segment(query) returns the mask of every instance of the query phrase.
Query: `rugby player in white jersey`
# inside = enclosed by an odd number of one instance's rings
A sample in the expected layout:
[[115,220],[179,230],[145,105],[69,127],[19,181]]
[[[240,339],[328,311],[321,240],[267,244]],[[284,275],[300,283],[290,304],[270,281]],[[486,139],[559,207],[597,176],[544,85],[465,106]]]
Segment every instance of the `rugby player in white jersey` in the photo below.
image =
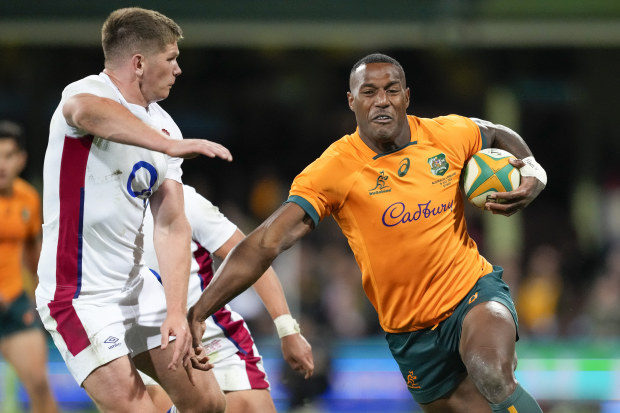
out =
[[[177,61],[179,53],[177,42],[182,36],[180,26],[159,12],[137,8],[118,9],[108,17],[102,28],[102,42],[105,58],[105,69],[101,74],[89,76],[66,87],[51,121],[49,140],[44,162],[43,227],[43,245],[38,271],[40,281],[36,291],[38,311],[74,378],[87,392],[102,412],[158,412],[138,374],[136,366],[158,380],[182,412],[224,412],[225,399],[200,348],[192,349],[186,316],[191,230],[184,214],[180,157],[203,155],[231,160],[230,152],[221,145],[204,140],[183,140],[179,129],[167,113],[155,102],[165,99],[181,70]],[[164,284],[145,282],[153,277],[142,260],[143,220],[149,202],[154,220],[154,243]]]
[[[206,320],[206,327],[202,342],[219,385],[226,396],[226,413],[263,413],[276,412],[270,393],[270,388],[260,355],[243,317],[226,305]],[[183,185],[185,212],[192,229],[192,259],[188,295],[188,307],[195,303],[214,275],[213,256],[223,260],[232,248],[244,238],[244,234],[215,206],[189,186]],[[280,338],[283,356],[293,370],[300,372],[308,379],[313,373],[314,365],[311,347],[301,334],[297,322],[292,318],[282,287],[274,270],[270,267],[253,286],[264,304],[275,324]],[[147,213],[144,224],[145,246],[145,262],[159,280],[159,268],[151,239],[153,221]],[[165,412],[173,404],[159,385],[149,377],[142,375],[143,379],[152,398]]]

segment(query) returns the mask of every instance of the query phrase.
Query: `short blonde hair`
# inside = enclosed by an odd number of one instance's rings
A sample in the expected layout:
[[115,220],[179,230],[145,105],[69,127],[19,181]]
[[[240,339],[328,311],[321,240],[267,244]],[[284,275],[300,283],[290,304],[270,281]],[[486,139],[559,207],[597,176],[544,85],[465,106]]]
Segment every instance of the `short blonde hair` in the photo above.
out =
[[111,13],[102,26],[102,45],[104,53],[106,68],[110,64],[138,53],[149,54],[161,51],[167,46],[183,38],[182,31],[179,25],[166,16],[156,11],[135,7],[119,9]]

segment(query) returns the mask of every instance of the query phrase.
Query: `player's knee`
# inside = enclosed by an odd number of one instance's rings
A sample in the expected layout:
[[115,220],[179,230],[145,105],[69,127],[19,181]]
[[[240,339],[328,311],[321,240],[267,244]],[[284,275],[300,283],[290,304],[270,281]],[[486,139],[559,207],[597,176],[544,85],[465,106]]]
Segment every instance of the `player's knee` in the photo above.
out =
[[175,403],[179,411],[185,413],[224,413],[226,409],[226,401],[225,397],[223,393],[219,392],[220,393],[215,393],[206,398],[200,403],[191,403],[191,405],[185,406],[181,403]]
[[47,397],[50,393],[50,385],[45,375],[31,375],[23,381],[24,386],[28,392],[30,397],[34,399],[41,399]]
[[516,386],[516,380],[514,376],[514,362],[512,358],[507,358],[496,355],[485,354],[483,358],[479,353],[464,360],[467,368],[468,374],[482,395],[491,403],[500,403],[510,396],[513,392]]
[[210,404],[207,409],[200,410],[203,412],[206,413],[224,413],[226,409],[226,401],[225,397],[223,393],[221,393],[218,397],[214,398],[211,399]]

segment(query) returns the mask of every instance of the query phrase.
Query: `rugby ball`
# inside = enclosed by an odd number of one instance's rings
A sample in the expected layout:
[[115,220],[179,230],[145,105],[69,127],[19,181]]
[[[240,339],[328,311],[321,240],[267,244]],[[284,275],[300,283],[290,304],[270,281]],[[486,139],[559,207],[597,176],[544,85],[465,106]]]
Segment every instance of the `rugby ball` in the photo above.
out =
[[463,190],[465,198],[471,203],[479,208],[484,208],[488,196],[496,192],[508,192],[517,188],[520,184],[520,171],[509,163],[509,159],[516,159],[516,157],[507,151],[495,148],[488,148],[475,153],[467,163],[463,172]]

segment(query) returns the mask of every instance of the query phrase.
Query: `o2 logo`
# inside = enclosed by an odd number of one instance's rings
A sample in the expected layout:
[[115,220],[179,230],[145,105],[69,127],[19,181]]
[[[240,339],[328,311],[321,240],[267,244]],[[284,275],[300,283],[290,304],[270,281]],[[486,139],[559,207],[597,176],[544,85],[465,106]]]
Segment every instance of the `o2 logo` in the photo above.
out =
[[140,161],[135,164],[134,165],[127,181],[127,191],[132,197],[144,200],[149,198],[153,191],[153,187],[157,181],[158,177],[158,174],[154,166],[149,163],[144,161]]

